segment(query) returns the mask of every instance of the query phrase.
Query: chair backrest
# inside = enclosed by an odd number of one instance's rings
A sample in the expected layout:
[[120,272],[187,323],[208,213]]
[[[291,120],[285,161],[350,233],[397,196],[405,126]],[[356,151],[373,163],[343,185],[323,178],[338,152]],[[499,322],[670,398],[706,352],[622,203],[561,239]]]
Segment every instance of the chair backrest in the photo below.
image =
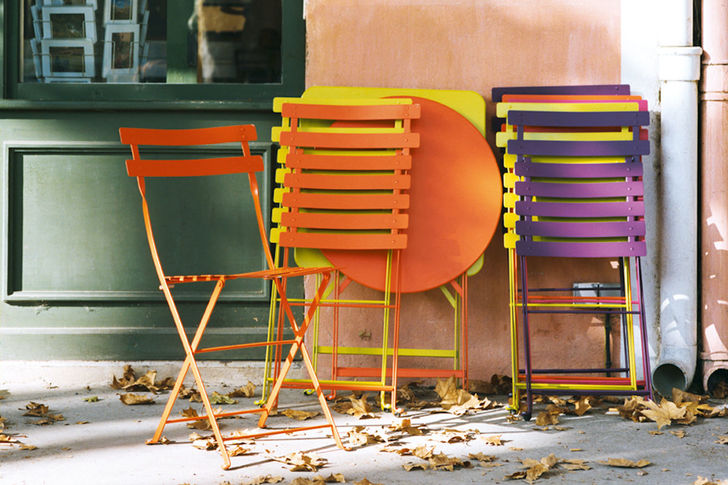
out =
[[[502,103],[499,107],[501,113],[507,116],[507,127],[516,126],[515,132],[507,141],[507,154],[516,159],[512,171],[513,200],[511,204],[514,209],[509,225],[515,232],[511,234],[517,254],[528,256],[595,257],[640,256],[646,253],[641,155],[649,154],[649,142],[640,128],[650,123],[644,102],[630,103],[619,102],[610,103],[558,103],[550,105],[541,103]],[[573,129],[589,128],[589,132],[573,133]]]
[[[144,177],[193,177],[232,174],[247,174],[263,249],[269,266],[273,268],[273,260],[268,246],[260,201],[258,184],[255,173],[264,170],[263,157],[250,154],[249,143],[257,138],[255,125],[234,125],[220,127],[185,129],[155,129],[123,127],[119,129],[121,142],[130,146],[133,158],[126,161],[127,172],[129,176],[136,177],[143,202],[145,224],[155,264],[160,269],[152,232],[146,195]],[[143,158],[140,147],[186,147],[223,144],[229,143],[239,144],[242,155],[225,157],[169,159],[164,160]]]
[[419,147],[419,135],[411,131],[411,120],[420,117],[420,107],[409,99],[323,100],[281,98],[275,101],[274,110],[282,113],[283,126],[274,130],[273,138],[281,143],[278,160],[283,166],[276,172],[276,179],[282,186],[274,193],[274,201],[281,205],[273,212],[273,221],[280,225],[271,232],[271,240],[283,247],[350,250],[404,249],[407,243],[405,231],[408,225],[408,217],[411,158],[410,149]]

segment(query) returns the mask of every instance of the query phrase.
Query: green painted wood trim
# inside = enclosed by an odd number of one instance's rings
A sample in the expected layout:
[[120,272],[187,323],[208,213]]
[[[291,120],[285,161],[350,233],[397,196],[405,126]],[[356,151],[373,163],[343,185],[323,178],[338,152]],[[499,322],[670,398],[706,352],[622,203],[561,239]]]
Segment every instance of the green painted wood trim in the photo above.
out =
[[[2,225],[0,233],[2,279],[0,277],[0,298],[4,302],[15,304],[27,304],[37,302],[49,302],[66,303],[70,302],[117,303],[164,302],[164,298],[160,291],[78,291],[56,290],[32,291],[16,290],[17,283],[13,280],[14,270],[11,260],[18,242],[13,237],[13,226],[16,217],[13,198],[11,196],[11,163],[21,154],[32,154],[118,154],[120,162],[128,155],[128,147],[120,143],[98,142],[63,142],[25,141],[21,142],[7,141],[3,143],[3,159],[0,177],[3,211],[1,219]],[[260,291],[224,291],[219,298],[219,302],[267,302],[270,297],[270,282],[261,282]],[[266,167],[271,167],[273,163],[273,144],[266,142],[250,142],[251,153],[262,156]],[[208,302],[210,294],[209,289],[175,295],[175,300],[181,302]],[[269,216],[270,212],[269,192],[264,186],[261,192],[266,227],[270,226]],[[206,151],[219,152],[222,157],[229,148],[219,147],[208,147]],[[260,256],[261,269],[266,264],[262,250]]]

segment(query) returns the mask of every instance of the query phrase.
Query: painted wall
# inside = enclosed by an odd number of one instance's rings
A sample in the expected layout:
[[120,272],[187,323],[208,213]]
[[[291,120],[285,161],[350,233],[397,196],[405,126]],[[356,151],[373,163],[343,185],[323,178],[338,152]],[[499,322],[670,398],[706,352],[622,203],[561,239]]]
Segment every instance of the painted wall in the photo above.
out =
[[[306,5],[307,51],[306,86],[325,85],[476,90],[486,99],[488,126],[496,110],[490,99],[491,88],[496,86],[619,83],[621,65],[620,0],[524,0],[517,2],[490,0],[309,0]],[[509,374],[508,300],[506,254],[502,246],[501,234],[498,230],[485,254],[485,267],[469,282],[469,346],[471,379],[487,379],[494,373]],[[544,320],[536,333],[535,359],[538,365],[549,365],[552,356],[567,352],[580,364],[603,365],[604,330],[601,320],[591,317],[579,320]],[[403,300],[402,346],[436,346],[451,341],[451,310],[439,290],[406,296]],[[618,281],[618,275],[608,262],[582,265],[578,268],[551,260],[529,266],[535,282],[566,286],[576,281]],[[346,319],[347,338],[355,340],[368,330],[375,331],[375,319],[357,312]],[[494,140],[489,127],[488,141],[494,149]],[[368,290],[358,288],[349,290],[365,294]]]

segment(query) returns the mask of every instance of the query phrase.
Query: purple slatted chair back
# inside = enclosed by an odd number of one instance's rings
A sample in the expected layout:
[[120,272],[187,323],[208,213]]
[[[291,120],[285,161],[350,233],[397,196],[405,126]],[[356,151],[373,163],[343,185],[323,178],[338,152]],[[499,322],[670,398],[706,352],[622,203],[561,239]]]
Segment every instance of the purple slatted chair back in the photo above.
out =
[[[517,138],[508,141],[507,152],[517,156],[514,172],[520,179],[515,184],[516,203],[514,212],[519,216],[514,231],[520,237],[516,243],[516,253],[523,256],[578,257],[605,257],[642,256],[646,254],[643,192],[641,155],[649,154],[649,140],[640,140],[640,127],[649,124],[648,111],[622,112],[578,112],[508,111],[508,125],[517,125]],[[556,127],[572,128],[583,127],[631,127],[632,140],[573,141],[554,139],[524,139],[524,127],[537,131],[541,127],[551,131]],[[614,157],[624,161],[615,162]]]

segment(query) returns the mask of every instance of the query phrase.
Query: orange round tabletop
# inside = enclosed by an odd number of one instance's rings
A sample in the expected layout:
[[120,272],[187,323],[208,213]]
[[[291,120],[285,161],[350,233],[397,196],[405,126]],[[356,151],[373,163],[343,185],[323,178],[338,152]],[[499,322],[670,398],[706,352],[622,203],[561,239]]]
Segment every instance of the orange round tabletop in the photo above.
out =
[[[454,110],[440,103],[423,98],[406,96],[421,105],[421,118],[412,122],[412,131],[420,134],[420,147],[411,150],[412,158],[409,221],[407,247],[401,252],[401,292],[408,293],[429,290],[451,281],[472,266],[488,245],[500,220],[502,195],[501,175],[493,153],[481,133],[465,118]],[[371,288],[384,291],[386,253],[382,251],[358,251],[324,250],[326,258],[352,280]]]

